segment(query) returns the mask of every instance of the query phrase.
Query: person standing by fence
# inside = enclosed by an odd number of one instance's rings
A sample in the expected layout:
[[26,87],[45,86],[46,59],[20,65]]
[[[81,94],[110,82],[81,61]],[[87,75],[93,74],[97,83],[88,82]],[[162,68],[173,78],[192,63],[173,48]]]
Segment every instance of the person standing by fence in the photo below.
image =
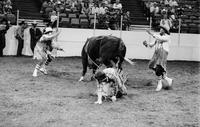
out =
[[38,28],[37,27],[37,23],[35,20],[32,24],[32,28],[31,26],[29,33],[30,31],[31,43],[31,49],[34,55],[34,49],[38,40],[39,40],[42,35],[42,33],[40,29]]
[[3,49],[5,48],[6,44],[5,35],[7,31],[9,28],[9,24],[7,20],[6,19],[2,19],[0,23],[0,57],[4,56],[3,55]]
[[27,23],[24,22],[26,21],[22,21],[19,25],[21,25],[17,28],[15,36],[18,41],[18,47],[17,52],[17,56],[22,56],[22,51],[24,44],[24,31],[27,27]]

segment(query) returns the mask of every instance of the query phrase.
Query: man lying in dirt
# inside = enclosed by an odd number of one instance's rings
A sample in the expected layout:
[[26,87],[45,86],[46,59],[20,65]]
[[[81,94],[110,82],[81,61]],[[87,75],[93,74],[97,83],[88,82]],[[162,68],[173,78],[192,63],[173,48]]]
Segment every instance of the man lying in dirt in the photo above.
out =
[[111,99],[114,103],[118,97],[119,98],[123,95],[127,95],[127,89],[125,85],[125,83],[127,79],[127,74],[123,74],[123,72],[114,68],[107,68],[102,71],[100,71],[95,74],[95,78],[97,81],[97,92],[98,100],[94,103],[97,104],[102,104],[102,102],[103,98],[107,99]]

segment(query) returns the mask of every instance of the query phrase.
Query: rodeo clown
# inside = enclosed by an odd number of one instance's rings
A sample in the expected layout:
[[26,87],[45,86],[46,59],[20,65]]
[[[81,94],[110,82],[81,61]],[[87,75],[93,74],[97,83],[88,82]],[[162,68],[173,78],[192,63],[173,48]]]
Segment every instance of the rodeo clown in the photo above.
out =
[[53,40],[60,34],[60,31],[56,30],[57,31],[52,31],[54,30],[50,27],[46,27],[44,30],[43,34],[37,43],[34,49],[34,54],[33,59],[37,59],[39,61],[35,68],[33,73],[33,77],[37,77],[37,74],[38,70],[44,74],[47,74],[47,71],[45,67],[46,66],[51,62],[54,57],[55,59],[55,55],[52,54],[52,52],[55,48],[55,50],[59,50],[63,51],[63,49],[59,48]]
[[95,104],[102,104],[102,100],[104,96],[105,99],[111,99],[113,102],[117,100],[115,99],[122,97],[120,96],[125,95],[127,94],[127,90],[125,86],[125,83],[127,79],[127,74],[122,74],[124,73],[120,70],[115,69],[117,68],[107,68],[102,71],[100,71],[95,74],[95,78],[97,82],[97,94],[98,98]]
[[152,58],[149,63],[149,68],[155,71],[155,73],[158,78],[158,82],[157,86],[156,91],[160,91],[161,90],[163,85],[162,84],[162,80],[166,80],[168,84],[168,87],[171,87],[173,81],[172,79],[167,77],[166,69],[167,59],[169,51],[169,45],[171,42],[169,28],[166,26],[160,26],[160,34],[156,35],[157,34],[153,34],[148,30],[147,29],[147,33],[152,36],[156,40],[153,42],[148,44],[147,41],[144,41],[143,44],[147,47],[151,47],[149,48],[155,47],[155,51]]

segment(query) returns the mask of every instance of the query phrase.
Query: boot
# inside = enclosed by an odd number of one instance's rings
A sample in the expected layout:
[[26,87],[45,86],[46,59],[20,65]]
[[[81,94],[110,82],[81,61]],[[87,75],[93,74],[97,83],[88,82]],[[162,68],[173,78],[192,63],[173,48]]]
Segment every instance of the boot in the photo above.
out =
[[168,78],[166,75],[164,79],[167,81],[167,82],[170,88],[172,86],[173,80],[174,79]]
[[45,65],[44,65],[39,69],[40,71],[41,72],[46,75],[47,75],[47,71]]
[[37,74],[37,73],[40,68],[40,65],[37,64],[35,68],[32,76],[35,77],[39,76]]
[[156,91],[160,91],[162,88],[162,80],[160,79],[158,80],[158,84],[156,90]]

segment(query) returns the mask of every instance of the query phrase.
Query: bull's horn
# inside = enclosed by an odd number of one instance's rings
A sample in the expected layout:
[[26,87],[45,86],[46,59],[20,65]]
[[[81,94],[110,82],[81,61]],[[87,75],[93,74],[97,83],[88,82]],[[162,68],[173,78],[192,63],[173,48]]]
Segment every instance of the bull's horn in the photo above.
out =
[[125,57],[124,59],[129,63],[129,64],[134,65],[134,62],[133,62],[129,59]]
[[83,81],[84,77],[82,76],[79,80],[80,81],[78,82]]

